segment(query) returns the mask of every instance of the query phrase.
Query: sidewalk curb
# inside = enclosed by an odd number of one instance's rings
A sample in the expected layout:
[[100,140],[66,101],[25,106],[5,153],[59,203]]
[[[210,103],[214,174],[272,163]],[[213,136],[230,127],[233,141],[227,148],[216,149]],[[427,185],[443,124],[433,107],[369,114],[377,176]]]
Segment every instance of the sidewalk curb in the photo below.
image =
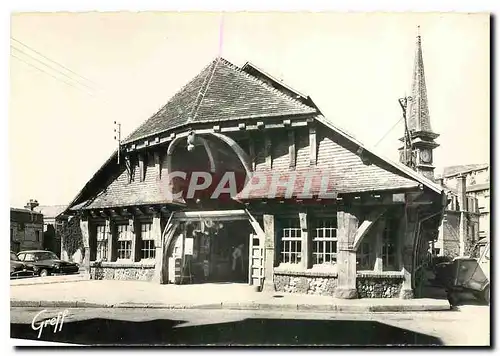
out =
[[294,303],[290,304],[279,304],[248,302],[242,303],[226,302],[206,304],[195,304],[191,305],[177,304],[158,304],[124,303],[95,303],[83,301],[36,301],[12,300],[10,306],[13,307],[33,307],[40,308],[44,307],[51,308],[57,307],[66,308],[135,308],[158,309],[203,309],[254,310],[270,310],[312,312],[362,313],[407,312],[438,311],[448,311],[452,310],[450,306],[445,304],[426,304],[404,305],[337,305],[333,304],[329,305],[299,304]]
[[[73,282],[87,281],[91,280],[89,275],[79,274],[81,275],[63,276],[36,277],[26,279],[19,279],[10,281],[10,287],[25,286],[48,284],[64,283]],[[25,283],[19,283],[16,281],[28,281]]]

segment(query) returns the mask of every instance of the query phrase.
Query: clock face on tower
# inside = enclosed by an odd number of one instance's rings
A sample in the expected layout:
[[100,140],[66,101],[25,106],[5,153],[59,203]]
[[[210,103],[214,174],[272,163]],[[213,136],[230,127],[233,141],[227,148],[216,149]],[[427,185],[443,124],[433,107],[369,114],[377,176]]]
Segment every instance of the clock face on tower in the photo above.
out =
[[421,151],[421,158],[424,163],[431,163],[432,157],[431,151],[429,149],[425,149]]

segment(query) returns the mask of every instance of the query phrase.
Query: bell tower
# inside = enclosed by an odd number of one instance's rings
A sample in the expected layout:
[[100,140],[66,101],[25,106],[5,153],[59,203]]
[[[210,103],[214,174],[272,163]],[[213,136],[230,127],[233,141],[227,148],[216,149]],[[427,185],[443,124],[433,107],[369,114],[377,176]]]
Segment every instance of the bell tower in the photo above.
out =
[[409,166],[429,179],[434,181],[434,171],[433,150],[440,145],[433,141],[440,135],[433,132],[431,128],[428,103],[423,61],[421,39],[418,26],[414,64],[411,88],[411,96],[399,100],[402,107],[405,123],[405,132],[404,137],[399,140],[403,142],[403,146],[399,149],[401,162]]

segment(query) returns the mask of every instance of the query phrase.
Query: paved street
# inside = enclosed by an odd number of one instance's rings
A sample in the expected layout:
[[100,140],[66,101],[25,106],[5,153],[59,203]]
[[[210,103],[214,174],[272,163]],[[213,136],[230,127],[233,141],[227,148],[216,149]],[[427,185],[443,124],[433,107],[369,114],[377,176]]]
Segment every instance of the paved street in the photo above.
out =
[[[122,308],[100,309],[96,308],[80,309],[69,309],[61,326],[48,326],[43,329],[39,340],[58,342],[69,342],[84,345],[109,344],[122,345],[211,345],[217,344],[246,345],[400,345],[408,345],[489,346],[489,310],[488,306],[466,305],[457,311],[404,313],[348,314],[296,312],[222,310],[179,310]],[[11,308],[11,337],[37,340],[38,330],[33,330],[31,326],[33,319],[42,309],[38,308]],[[46,308],[46,312],[39,315],[36,322],[49,319],[63,313],[64,309]]]

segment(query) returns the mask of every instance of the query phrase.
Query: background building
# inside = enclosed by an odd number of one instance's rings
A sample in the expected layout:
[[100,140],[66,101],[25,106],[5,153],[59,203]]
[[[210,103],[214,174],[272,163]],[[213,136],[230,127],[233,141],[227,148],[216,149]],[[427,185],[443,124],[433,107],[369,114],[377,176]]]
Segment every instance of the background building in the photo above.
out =
[[489,164],[471,164],[445,167],[442,174],[436,177],[437,181],[445,188],[449,196],[450,202],[446,209],[445,216],[441,227],[438,241],[434,246],[434,254],[441,256],[456,257],[471,254],[470,248],[482,238],[489,238],[490,216],[490,202]]
[[61,249],[61,235],[65,228],[68,220],[68,216],[63,214],[62,214],[66,208],[66,205],[43,206],[41,205],[34,208],[34,210],[42,214],[43,214],[44,224],[44,240],[43,247],[55,253],[60,257]]
[[35,200],[30,200],[25,209],[11,208],[10,211],[10,239],[11,251],[17,252],[25,250],[36,249],[43,249],[43,232],[44,228],[43,215],[40,213],[33,210],[39,203]]

